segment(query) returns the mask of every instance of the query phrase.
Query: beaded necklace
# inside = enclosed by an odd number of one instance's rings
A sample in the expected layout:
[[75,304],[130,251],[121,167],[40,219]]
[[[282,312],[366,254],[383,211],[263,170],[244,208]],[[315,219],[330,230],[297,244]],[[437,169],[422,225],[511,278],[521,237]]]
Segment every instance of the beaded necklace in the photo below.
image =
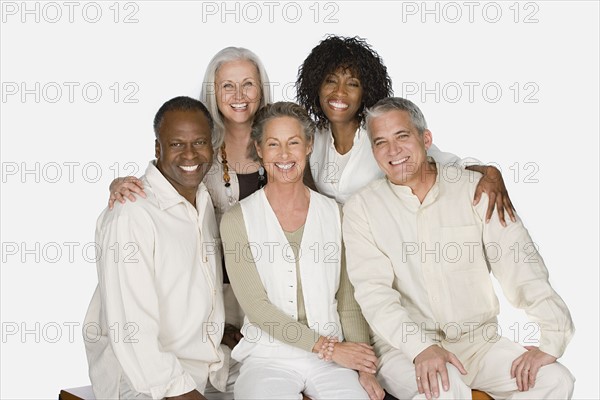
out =
[[[231,186],[231,178],[229,174],[229,169],[225,147],[224,142],[220,149],[223,168],[223,179],[226,193],[228,200],[230,206],[234,205],[238,200],[233,196],[233,192]],[[260,189],[266,185],[266,180],[264,167],[261,164],[258,170],[258,189]]]

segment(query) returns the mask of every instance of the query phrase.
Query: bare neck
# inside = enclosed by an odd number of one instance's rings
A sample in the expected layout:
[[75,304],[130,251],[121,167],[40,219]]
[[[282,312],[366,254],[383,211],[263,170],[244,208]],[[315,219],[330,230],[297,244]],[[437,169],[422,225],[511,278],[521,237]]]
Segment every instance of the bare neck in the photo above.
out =
[[424,199],[435,183],[437,178],[437,169],[435,163],[424,162],[422,166],[419,171],[411,181],[404,183],[410,187],[414,195],[419,199],[420,203],[423,203]]
[[244,123],[242,124],[228,121],[224,121],[224,139],[227,146],[228,147],[234,148],[238,146],[246,146],[250,140],[251,126],[251,122]]
[[251,173],[256,171],[259,167],[257,163],[248,156],[248,147],[251,140],[250,138],[251,124],[226,124],[225,127],[224,141],[229,167],[239,173]]
[[330,123],[331,131],[333,136],[335,149],[339,154],[343,155],[347,153],[352,149],[356,132],[359,126],[358,120],[352,120],[352,121],[341,123]]
[[281,184],[277,182],[269,182],[265,188],[265,194],[281,226],[284,231],[293,232],[300,228],[306,221],[310,200],[310,193],[307,187],[300,181],[293,184]]

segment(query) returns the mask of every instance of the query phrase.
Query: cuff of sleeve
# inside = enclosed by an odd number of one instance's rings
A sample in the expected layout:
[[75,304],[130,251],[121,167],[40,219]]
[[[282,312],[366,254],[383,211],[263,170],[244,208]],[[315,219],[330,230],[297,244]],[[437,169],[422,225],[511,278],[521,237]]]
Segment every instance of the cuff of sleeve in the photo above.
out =
[[418,346],[416,346],[406,347],[405,353],[409,355],[411,362],[414,362],[414,359],[422,352],[429,347],[435,344],[436,343],[430,342],[423,342],[422,344],[420,341]]
[[[299,339],[296,343],[288,343],[288,344],[306,351],[311,354],[315,345],[318,341],[320,337],[319,333],[311,330],[301,330],[301,335]],[[306,329],[310,329],[307,326]],[[305,332],[309,332],[306,335]],[[302,327],[299,328],[302,329]]]
[[475,158],[469,157],[463,159],[459,159],[457,163],[461,168],[465,168],[469,166],[478,165],[488,165],[483,163],[479,160]]
[[544,352],[554,357],[559,358],[563,355],[570,340],[574,333],[572,330],[569,332],[542,332],[539,349]]
[[192,377],[188,373],[184,373],[184,374],[172,380],[166,385],[155,386],[150,389],[152,398],[155,399],[162,399],[166,397],[172,397],[184,394],[192,391],[196,389],[197,387],[196,383]]
[[227,345],[221,344],[219,348],[221,355],[222,362],[211,365],[208,378],[210,382],[214,388],[221,392],[227,392],[227,384],[229,375],[229,371],[231,363],[231,350]]

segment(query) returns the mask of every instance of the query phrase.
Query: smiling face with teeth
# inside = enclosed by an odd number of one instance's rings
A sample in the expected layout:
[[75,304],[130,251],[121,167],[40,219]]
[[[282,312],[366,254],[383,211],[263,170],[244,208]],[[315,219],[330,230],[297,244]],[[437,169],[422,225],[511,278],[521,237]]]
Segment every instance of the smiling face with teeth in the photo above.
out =
[[363,90],[361,82],[353,73],[350,69],[340,68],[326,76],[321,85],[319,92],[319,100],[321,108],[328,119],[331,123],[349,123],[358,120],[357,114],[361,106],[362,102]]
[[248,60],[236,60],[226,62],[221,65],[216,72],[215,80],[217,104],[220,112],[226,125],[231,123],[242,124],[251,123],[254,116],[259,107],[261,98],[261,86],[259,73],[255,64]]
[[307,157],[311,150],[311,143],[308,142],[300,122],[292,117],[284,116],[271,119],[265,123],[261,142],[256,144],[256,148],[258,155],[262,160],[264,166],[267,173],[268,185],[272,185],[278,183],[290,184],[299,182],[301,185]]
[[427,149],[432,145],[432,136],[430,131],[426,129],[420,134],[407,111],[399,110],[392,110],[373,117],[369,121],[368,129],[370,134],[373,152],[375,158],[379,166],[384,172],[389,180],[394,184],[410,186],[413,190],[419,185],[425,183],[423,177],[427,178],[429,174],[423,175],[427,168]]
[[213,157],[213,150],[211,142],[211,132],[209,123],[205,115],[199,111],[168,111],[164,115],[158,131],[158,136],[155,143],[155,155],[157,159],[157,168],[179,193],[195,206],[196,192],[198,187],[211,165]]

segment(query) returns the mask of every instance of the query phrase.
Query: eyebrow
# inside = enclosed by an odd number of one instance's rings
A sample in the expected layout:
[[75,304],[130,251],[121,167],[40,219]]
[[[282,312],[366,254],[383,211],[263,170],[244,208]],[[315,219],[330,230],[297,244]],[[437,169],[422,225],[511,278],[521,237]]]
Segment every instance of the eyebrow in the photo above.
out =
[[[279,142],[280,140],[280,139],[270,136],[266,136],[268,137],[264,137],[263,140],[275,140]],[[298,138],[302,138],[302,136],[300,135],[295,135],[286,140],[292,140]]]
[[[394,135],[394,136],[402,133],[410,133],[410,130],[405,129],[401,129],[391,134]],[[384,139],[382,138],[384,137],[380,136],[372,139],[372,142],[374,142],[380,139]]]
[[184,143],[191,142],[195,142],[201,140],[211,140],[210,136],[199,136],[192,139],[187,139],[180,137],[175,137],[170,139],[169,141],[170,143],[177,142]]
[[237,81],[232,79],[226,79],[219,81],[216,82],[220,83],[224,83],[228,82],[235,83],[242,82],[250,80],[256,81],[260,78],[255,78],[251,76],[247,76],[249,77],[243,77],[241,81]]

